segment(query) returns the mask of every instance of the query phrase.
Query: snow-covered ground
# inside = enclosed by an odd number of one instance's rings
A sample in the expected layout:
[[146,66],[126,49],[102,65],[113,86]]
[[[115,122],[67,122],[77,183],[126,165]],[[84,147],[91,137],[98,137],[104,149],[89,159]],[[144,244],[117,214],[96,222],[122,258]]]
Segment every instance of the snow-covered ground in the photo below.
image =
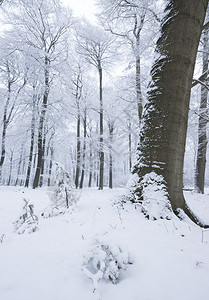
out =
[[[128,203],[121,207],[118,197],[124,193],[124,189],[105,190],[103,191],[84,189],[76,208],[70,213],[46,219],[40,215],[49,204],[49,200],[46,189],[33,190],[20,188],[0,187],[0,300],[7,300],[99,300],[184,300],[209,300],[209,231],[201,229],[195,225],[176,219],[169,220],[148,221],[133,204]],[[120,246],[128,251],[133,260],[133,264],[128,267],[126,271],[122,271],[119,283],[114,284],[100,280],[97,292],[93,293],[93,282],[82,272],[82,265],[83,257],[91,247],[96,238],[104,238],[108,243]],[[13,222],[17,220],[22,207],[24,197],[29,199],[34,205],[36,213],[39,217],[39,230],[33,233],[19,235],[14,232]],[[187,192],[186,199],[192,208],[204,222],[209,223],[209,195],[197,195]]]

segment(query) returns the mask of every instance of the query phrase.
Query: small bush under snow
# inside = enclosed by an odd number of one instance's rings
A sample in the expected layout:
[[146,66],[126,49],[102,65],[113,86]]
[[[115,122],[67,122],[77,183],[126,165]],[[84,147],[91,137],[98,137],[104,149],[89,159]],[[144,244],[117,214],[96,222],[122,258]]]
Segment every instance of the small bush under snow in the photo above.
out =
[[14,221],[14,229],[18,234],[29,233],[35,232],[38,228],[38,218],[34,213],[34,208],[33,204],[30,204],[28,199],[23,199],[25,203],[25,204],[23,207],[22,212],[19,218],[15,223]]
[[104,279],[111,282],[115,284],[120,280],[120,274],[121,270],[126,270],[129,264],[133,264],[127,252],[121,249],[121,247],[97,239],[95,244],[93,248],[84,256],[82,269],[85,274],[92,280],[94,285],[94,289],[96,289],[98,284],[99,280]]

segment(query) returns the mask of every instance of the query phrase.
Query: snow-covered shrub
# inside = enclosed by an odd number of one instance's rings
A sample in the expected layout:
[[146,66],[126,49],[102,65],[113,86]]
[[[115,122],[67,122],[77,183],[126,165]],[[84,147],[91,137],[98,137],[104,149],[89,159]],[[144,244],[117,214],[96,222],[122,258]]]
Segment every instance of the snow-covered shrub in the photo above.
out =
[[163,176],[159,175],[158,175],[154,172],[150,172],[152,173],[145,174],[142,179],[140,183],[141,187],[143,200],[142,203],[142,210],[143,212],[149,219],[154,220],[161,218],[171,219],[172,217],[172,210],[170,202],[168,198],[168,195],[164,181]]
[[28,200],[24,198],[25,205],[23,207],[22,212],[19,218],[15,223],[14,221],[14,229],[18,234],[29,233],[35,232],[38,228],[38,218],[34,213],[34,208],[33,204],[30,204]]
[[93,282],[95,290],[100,279],[104,279],[110,281],[114,284],[118,282],[120,278],[120,274],[121,270],[126,270],[129,264],[133,264],[127,252],[122,250],[119,246],[113,245],[103,241],[97,239],[95,244],[93,248],[84,256],[82,270]]
[[69,174],[65,169],[64,166],[57,162],[54,162],[53,165],[54,181],[54,185],[50,187],[49,186],[48,194],[50,198],[51,202],[51,206],[44,211],[42,215],[45,217],[49,217],[65,213],[69,208],[71,206],[77,202],[78,201],[78,197],[75,191],[75,186]]

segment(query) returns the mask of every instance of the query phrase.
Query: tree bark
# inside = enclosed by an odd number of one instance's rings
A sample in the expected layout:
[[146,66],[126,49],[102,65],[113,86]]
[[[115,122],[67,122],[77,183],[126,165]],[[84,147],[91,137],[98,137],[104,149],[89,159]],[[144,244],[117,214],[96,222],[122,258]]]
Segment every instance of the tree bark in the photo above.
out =
[[[208,4],[208,0],[171,0],[167,2],[165,18],[162,20],[161,29],[161,35],[157,42],[156,51],[156,58],[152,68],[151,74],[152,78],[148,90],[148,100],[144,114],[144,123],[140,135],[140,143],[138,147],[139,155],[138,162],[135,167],[134,172],[138,173],[140,183],[144,175],[153,171],[164,178],[170,202],[174,211],[181,207],[193,220],[197,222],[197,220],[187,207],[183,194],[183,167],[187,127],[190,96],[193,75],[196,56],[206,10]],[[142,199],[141,187],[135,192],[138,197]]]
[[[205,173],[206,163],[207,140],[207,122],[208,124],[207,118],[208,120],[207,111],[207,105],[208,91],[206,87],[202,85],[201,86],[201,98],[199,111],[198,132],[198,138],[197,157],[196,162],[195,169],[194,188],[195,192],[204,194]],[[204,31],[203,36],[203,74],[208,71],[209,47],[209,43],[208,36],[209,32],[208,29]]]
[[49,78],[49,65],[50,63],[46,55],[45,60],[45,74],[44,78],[45,82],[45,90],[44,92],[42,105],[39,122],[38,133],[38,155],[37,162],[36,171],[33,183],[33,189],[37,188],[39,184],[40,177],[43,160],[43,146],[44,130],[44,126],[45,118],[47,110],[48,105],[49,85],[50,85]]
[[103,190],[104,172],[104,152],[103,147],[104,149],[103,142],[103,93],[102,88],[103,90],[102,83],[102,68],[100,64],[99,65],[98,69],[99,73],[99,81],[100,101],[100,113],[99,111],[100,119],[100,138],[99,143],[100,141],[99,148],[99,162],[100,164],[99,169],[99,190]]
[[83,149],[82,166],[81,176],[79,188],[82,189],[83,187],[84,178],[85,170],[85,166],[86,150],[86,145],[87,129],[87,109],[85,106],[84,115],[84,121],[83,119],[84,125],[84,134]]
[[[32,111],[31,128],[31,134],[30,145],[29,158],[26,177],[25,183],[25,187],[29,187],[29,183],[30,179],[32,165],[33,155],[34,146],[35,138],[35,111],[36,95],[33,95],[33,106]],[[34,88],[35,90],[35,87]]]

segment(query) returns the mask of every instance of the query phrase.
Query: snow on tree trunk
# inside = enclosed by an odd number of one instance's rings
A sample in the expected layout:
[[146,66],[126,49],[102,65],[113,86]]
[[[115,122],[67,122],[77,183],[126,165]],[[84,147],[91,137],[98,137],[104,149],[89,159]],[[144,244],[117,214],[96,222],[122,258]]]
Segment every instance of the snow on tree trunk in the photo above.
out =
[[[167,197],[175,211],[179,208],[183,209],[192,219],[197,221],[191,213],[186,205],[183,193],[183,167],[188,116],[190,96],[195,60],[208,1],[204,0],[197,1],[195,0],[172,0],[167,2],[164,18],[161,25],[161,35],[157,41],[156,52],[156,57],[151,72],[152,79],[149,85],[148,94],[148,101],[145,107],[144,118],[140,134],[140,142],[138,148],[138,160],[133,171],[138,174],[138,186],[135,191],[135,196],[143,202],[145,188],[144,175],[154,172],[163,179],[163,183],[162,190],[167,191]],[[153,192],[153,198],[155,198],[155,192]],[[165,215],[162,217],[170,217]]]

